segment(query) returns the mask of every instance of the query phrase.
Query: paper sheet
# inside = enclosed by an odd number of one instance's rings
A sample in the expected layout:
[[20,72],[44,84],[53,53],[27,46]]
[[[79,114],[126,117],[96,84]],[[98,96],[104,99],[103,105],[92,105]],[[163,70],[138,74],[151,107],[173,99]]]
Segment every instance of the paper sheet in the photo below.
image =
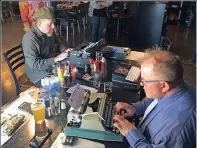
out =
[[19,127],[18,128],[12,135],[8,136],[2,133],[1,136],[1,146],[13,136],[13,134],[15,133],[29,120],[32,116],[32,115],[26,112],[19,110],[18,108],[24,101],[29,102],[31,101],[25,101],[31,99],[28,96],[24,95],[24,96],[17,99],[5,109],[1,115],[1,117],[7,117],[9,113],[10,114],[12,115],[17,114],[21,114],[25,115],[24,123]]
[[64,133],[60,133],[51,147],[52,148],[83,148],[81,147],[86,148],[105,148],[104,144],[102,144],[88,140],[80,138],[77,138],[77,141],[75,145],[71,146],[66,145],[62,145],[61,141],[61,137],[64,136]]
[[[97,89],[83,85],[80,85],[81,88],[90,90],[92,95],[92,93],[97,93],[99,91]],[[72,92],[76,89],[74,88],[78,85],[74,85],[76,86],[70,87],[67,91],[67,93],[74,93]]]
[[68,102],[71,107],[77,110],[82,104],[83,98],[84,100],[84,96],[85,90],[83,88],[82,89],[78,83],[70,97],[69,98]]

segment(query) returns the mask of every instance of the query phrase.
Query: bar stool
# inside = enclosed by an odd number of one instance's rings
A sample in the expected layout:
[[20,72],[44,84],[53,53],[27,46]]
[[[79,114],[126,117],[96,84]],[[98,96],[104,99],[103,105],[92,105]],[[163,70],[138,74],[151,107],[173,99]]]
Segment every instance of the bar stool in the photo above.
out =
[[74,31],[74,24],[76,20],[75,18],[69,16],[68,10],[64,9],[56,9],[57,14],[56,19],[59,20],[59,30],[61,37],[62,35],[62,28],[64,27],[66,31],[66,37],[68,41],[69,32],[69,28],[71,28],[73,36],[74,36],[75,32]]
[[89,5],[89,3],[82,3],[81,5],[80,3],[78,7],[76,7],[76,16],[78,28],[79,33],[80,31],[80,21],[82,21],[82,23],[84,30],[85,31],[87,23],[87,17]]
[[13,21],[14,20],[13,15],[14,17],[12,6],[9,2],[2,2],[2,8],[1,19],[3,23],[5,23],[4,16],[3,15],[7,13],[9,13],[12,20]]

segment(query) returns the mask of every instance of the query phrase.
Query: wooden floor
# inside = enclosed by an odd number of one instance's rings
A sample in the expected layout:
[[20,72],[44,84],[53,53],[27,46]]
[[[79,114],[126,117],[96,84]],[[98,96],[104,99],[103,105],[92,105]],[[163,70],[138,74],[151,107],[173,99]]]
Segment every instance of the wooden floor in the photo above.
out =
[[[9,18],[5,20],[5,24],[2,25],[2,50],[1,54],[2,60],[1,59],[2,67],[1,71],[2,81],[2,105],[6,104],[7,102],[11,101],[16,98],[15,86],[12,75],[11,74],[5,61],[3,55],[2,57],[2,53],[7,51],[13,47],[14,47],[20,44],[23,36],[24,34],[23,27],[20,19],[16,19],[13,21]],[[196,48],[196,32],[195,28],[190,29],[186,29],[182,26],[168,26],[168,37],[172,42],[172,52],[173,52],[179,55],[183,60],[183,58],[190,59],[191,57],[193,47],[194,48]],[[75,36],[70,36],[69,38],[68,47],[75,47],[84,41],[87,41],[88,35],[86,30],[85,33],[81,27],[81,31],[79,35],[77,29],[75,29]],[[195,85],[196,85],[196,67],[183,65],[184,69],[184,77],[185,81],[186,81]],[[24,67],[23,67],[17,71],[17,75],[21,75],[24,71]]]

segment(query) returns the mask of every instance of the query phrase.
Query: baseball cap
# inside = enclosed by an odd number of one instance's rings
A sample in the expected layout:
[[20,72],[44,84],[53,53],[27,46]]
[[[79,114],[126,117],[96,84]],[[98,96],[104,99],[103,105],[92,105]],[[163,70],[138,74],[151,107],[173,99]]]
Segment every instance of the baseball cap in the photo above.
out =
[[46,7],[40,7],[42,8],[37,8],[36,7],[35,12],[33,16],[34,19],[53,19],[54,17],[54,10],[52,8]]

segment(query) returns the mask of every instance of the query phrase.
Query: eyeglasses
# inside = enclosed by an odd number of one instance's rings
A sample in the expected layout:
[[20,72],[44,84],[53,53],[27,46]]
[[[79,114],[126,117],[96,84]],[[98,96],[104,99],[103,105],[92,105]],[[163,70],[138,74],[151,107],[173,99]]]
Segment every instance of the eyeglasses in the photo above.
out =
[[150,83],[160,82],[164,80],[141,80],[140,85],[143,86],[145,85],[143,84]]

